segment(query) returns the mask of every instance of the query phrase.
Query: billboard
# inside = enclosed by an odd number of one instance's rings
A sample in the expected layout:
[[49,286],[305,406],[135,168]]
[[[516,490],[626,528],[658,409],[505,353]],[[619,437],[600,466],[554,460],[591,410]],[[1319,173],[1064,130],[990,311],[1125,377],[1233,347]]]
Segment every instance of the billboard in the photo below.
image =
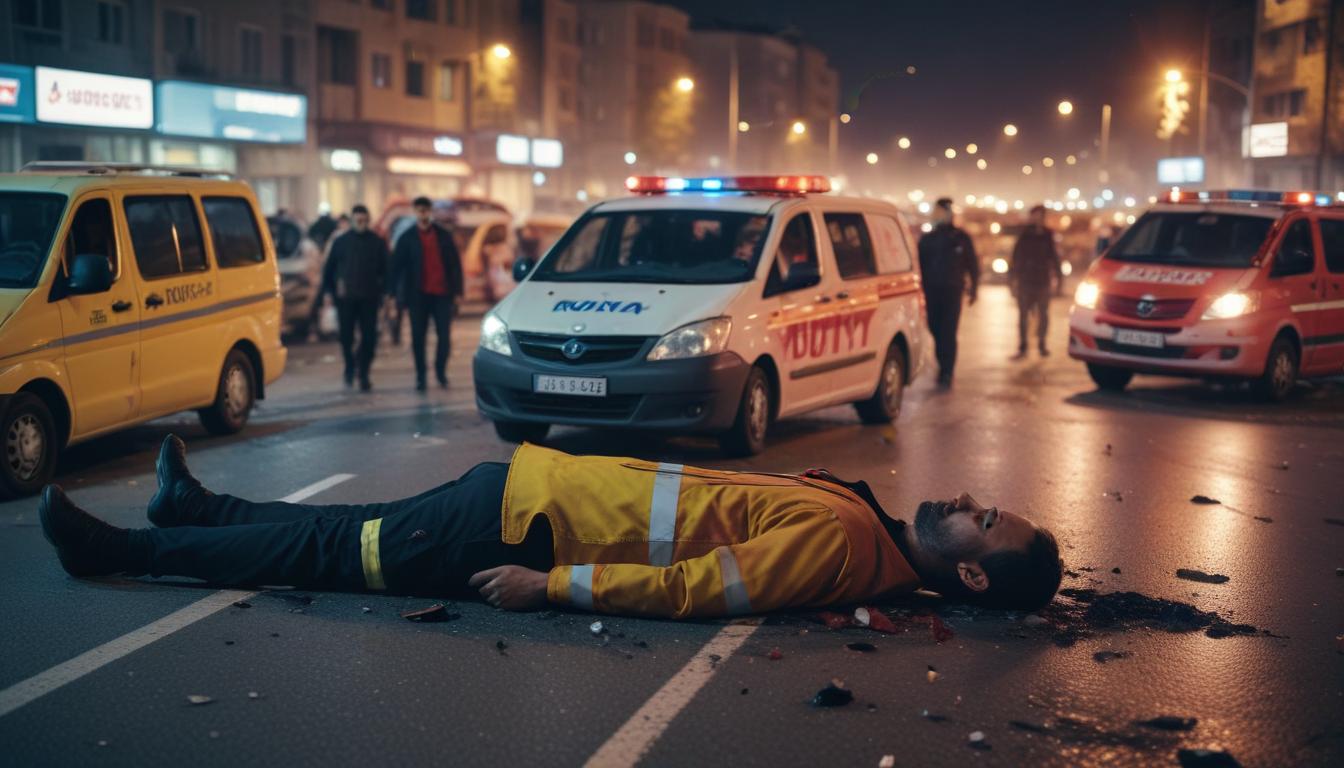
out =
[[307,120],[307,101],[302,95],[181,81],[163,81],[156,86],[159,105],[156,127],[161,134],[235,141],[273,143],[302,143],[306,140]]
[[1205,181],[1205,163],[1203,157],[1195,157],[1176,157],[1159,159],[1157,165],[1157,176],[1159,184],[1199,184]]
[[0,63],[0,123],[35,123],[34,68]]
[[147,129],[153,127],[154,105],[152,82],[147,79],[92,73],[38,66],[35,75],[36,119],[41,122],[115,128]]
[[1288,154],[1289,141],[1288,122],[1277,122],[1250,125],[1247,143],[1249,157],[1256,158],[1281,157]]

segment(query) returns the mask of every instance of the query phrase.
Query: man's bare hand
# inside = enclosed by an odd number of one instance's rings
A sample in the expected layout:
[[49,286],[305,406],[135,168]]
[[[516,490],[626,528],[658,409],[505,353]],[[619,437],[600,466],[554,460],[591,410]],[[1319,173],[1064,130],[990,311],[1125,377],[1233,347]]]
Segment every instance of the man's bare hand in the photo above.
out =
[[505,565],[476,573],[468,581],[469,586],[477,589],[483,598],[495,607],[513,611],[537,610],[547,604],[548,574],[515,565]]

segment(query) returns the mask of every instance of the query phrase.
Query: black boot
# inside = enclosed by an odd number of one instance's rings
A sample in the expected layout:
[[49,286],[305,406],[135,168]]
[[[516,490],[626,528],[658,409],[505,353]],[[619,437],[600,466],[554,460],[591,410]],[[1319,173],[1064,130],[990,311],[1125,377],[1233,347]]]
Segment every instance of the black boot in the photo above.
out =
[[171,433],[163,441],[156,465],[159,489],[149,502],[147,513],[149,520],[158,527],[171,527],[185,525],[208,525],[208,521],[200,520],[200,514],[203,500],[211,494],[191,473],[186,464],[186,447],[183,441]]
[[87,513],[74,504],[57,485],[48,485],[43,489],[38,509],[44,536],[56,549],[61,564],[70,575],[77,577],[94,577],[119,573],[130,569],[129,531],[109,524]]

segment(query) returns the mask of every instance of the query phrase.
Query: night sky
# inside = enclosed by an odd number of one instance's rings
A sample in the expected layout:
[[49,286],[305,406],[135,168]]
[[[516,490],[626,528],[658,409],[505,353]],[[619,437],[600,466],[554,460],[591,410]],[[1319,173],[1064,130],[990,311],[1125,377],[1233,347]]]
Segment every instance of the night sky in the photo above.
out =
[[[1099,132],[1101,104],[1113,104],[1112,181],[1118,193],[1148,194],[1153,190],[1154,162],[1168,153],[1194,154],[1195,98],[1191,95],[1190,135],[1177,138],[1174,148],[1156,138],[1160,77],[1170,65],[1198,70],[1204,30],[1204,0],[1088,0],[1023,2],[802,0],[673,0],[669,4],[687,10],[694,21],[718,19],[802,30],[802,37],[825,51],[841,76],[843,101],[855,120],[842,128],[842,158],[860,186],[897,173],[914,184],[957,187],[957,192],[1038,195],[1046,191],[1040,160],[1048,154],[1058,161],[1056,181],[1087,187],[1097,169],[1065,168],[1062,157],[1091,150]],[[950,145],[961,153],[968,142],[977,142],[990,170],[978,173],[964,154],[947,164],[941,152]],[[1057,115],[1056,104],[1063,98],[1075,102],[1075,112],[1068,120]],[[877,73],[902,73],[870,82],[854,110],[856,89]],[[861,157],[872,150],[884,158],[879,168],[865,168]],[[1021,129],[1017,139],[1007,140],[1000,129],[1008,121]],[[902,154],[894,142],[901,134],[911,137],[913,148]],[[1032,178],[1020,175],[1024,163],[1037,165]],[[910,64],[918,68],[914,77],[902,74]],[[939,167],[928,168],[928,157],[937,156]]]

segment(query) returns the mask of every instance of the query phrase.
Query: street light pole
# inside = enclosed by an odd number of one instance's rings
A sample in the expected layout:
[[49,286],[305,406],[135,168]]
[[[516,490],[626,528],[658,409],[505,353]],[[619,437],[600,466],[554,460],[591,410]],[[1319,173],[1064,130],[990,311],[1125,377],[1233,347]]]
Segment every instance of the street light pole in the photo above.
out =
[[1099,180],[1103,183],[1109,183],[1108,162],[1112,109],[1110,104],[1103,104],[1101,122],[1100,159],[1101,165]]
[[1209,3],[1205,8],[1205,23],[1202,52],[1200,92],[1198,121],[1199,121],[1197,149],[1197,155],[1204,160],[1207,168],[1206,149],[1208,105],[1208,96],[1210,57],[1211,22],[1210,15],[1213,4]]
[[728,160],[729,172],[738,173],[738,155],[740,98],[739,94],[740,82],[739,67],[736,35],[731,38],[729,54],[729,95],[727,128],[728,132]]

